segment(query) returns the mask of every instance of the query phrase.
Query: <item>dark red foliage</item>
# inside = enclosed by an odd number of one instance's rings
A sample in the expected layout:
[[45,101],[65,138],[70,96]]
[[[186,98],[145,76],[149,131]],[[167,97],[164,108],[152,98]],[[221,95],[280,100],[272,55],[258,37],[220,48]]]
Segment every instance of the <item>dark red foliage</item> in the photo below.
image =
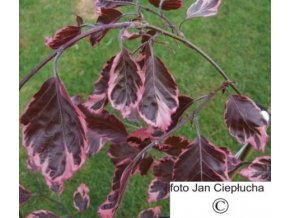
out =
[[170,181],[172,181],[172,176],[174,164],[174,160],[173,159],[168,157],[164,157],[158,161],[155,161],[152,168],[154,178],[151,182],[149,186],[148,193],[148,202],[154,202],[159,200],[168,198],[169,197],[170,187]]
[[75,37],[81,33],[81,27],[79,26],[67,26],[59,30],[55,33],[54,37],[47,37],[45,38],[45,42],[46,46],[53,49],[57,49],[58,48]]
[[29,214],[26,218],[60,218],[57,216],[53,213],[49,211],[45,210],[39,210],[35,211]]
[[146,147],[151,142],[147,138],[143,140],[140,138],[136,141],[136,135],[128,135],[128,139],[126,143],[115,144],[111,144],[108,153],[108,155],[111,159],[115,165],[115,169],[112,182],[112,190],[108,195],[106,201],[99,207],[98,212],[101,218],[113,217],[119,205],[124,193],[126,186],[131,175],[132,175],[136,172],[139,172],[145,174],[148,170],[152,162],[150,157],[146,157],[144,152],[141,150]]
[[169,136],[164,142],[157,145],[157,149],[170,155],[174,157],[176,157],[185,149],[190,145],[190,141],[184,137],[174,136]]
[[230,173],[237,169],[240,165],[241,167],[242,161],[235,156],[228,148],[224,147],[220,147],[220,149],[224,151],[224,152],[227,156],[227,162],[228,172]]
[[256,104],[255,102],[246,96],[238,95],[232,95],[225,105],[224,119],[230,133],[239,143],[244,144],[251,144],[256,150],[264,151],[266,144],[268,140],[268,136],[266,130],[268,127],[269,123],[264,117],[260,108]]
[[115,8],[120,6],[125,5],[131,2],[133,2],[133,0],[96,0],[96,4],[95,2],[97,12],[101,9],[106,9]]
[[131,56],[127,50],[123,48],[116,56],[113,61],[112,66],[110,71],[110,75],[108,91],[108,95],[111,105],[116,109],[120,111],[125,118],[132,114],[132,111],[137,108],[138,105],[142,96],[143,88],[144,76],[139,66]]
[[[161,8],[164,10],[175,10],[181,8],[183,4],[183,0],[163,0],[162,6]],[[156,7],[160,8],[159,7],[160,3],[162,0],[149,0],[150,3]]]
[[87,101],[83,104],[85,106],[92,112],[98,113],[102,111],[107,102],[107,95],[108,85],[110,77],[110,72],[115,55],[113,57],[109,59],[102,69],[98,80],[96,81],[94,85],[94,89],[93,93],[89,96]]
[[[143,12],[151,12],[158,16],[158,10],[138,6],[137,1],[129,0],[96,0],[95,4],[98,17],[95,26],[87,25],[80,16],[76,16],[77,25],[65,27],[57,31],[53,37],[46,37],[45,44],[49,47],[56,50],[27,76],[31,76],[54,57],[54,77],[47,80],[33,97],[21,117],[23,145],[28,152],[27,168],[33,172],[40,171],[50,189],[61,195],[66,180],[70,179],[83,165],[89,156],[95,155],[108,143],[109,147],[107,153],[114,166],[111,189],[105,200],[98,208],[97,213],[102,218],[114,218],[122,201],[129,179],[136,174],[143,176],[152,173],[153,178],[148,189],[148,203],[169,198],[171,181],[231,181],[230,175],[237,171],[243,162],[226,147],[218,147],[201,135],[201,130],[198,126],[198,114],[218,91],[223,91],[231,85],[238,94],[239,92],[228,79],[218,88],[204,96],[197,97],[197,103],[192,97],[180,95],[178,86],[173,75],[159,57],[155,56],[153,46],[164,36],[169,36],[196,50],[201,54],[222,73],[221,69],[213,61],[183,38],[183,34],[175,28],[164,14],[160,13],[158,18],[167,23],[171,33],[147,24]],[[82,38],[88,38],[92,46],[98,45],[110,29],[119,28],[119,53],[109,59],[103,67],[94,86],[94,90],[84,103],[81,95],[70,97],[57,73],[57,60],[65,49]],[[259,151],[264,151],[268,139],[267,130],[269,122],[264,113],[254,101],[245,95],[231,95],[225,105],[224,116],[225,123],[230,133],[238,143],[252,146]],[[249,166],[239,172],[250,181],[271,181],[271,157],[265,156],[256,158]],[[186,19],[216,15],[222,0],[195,0],[188,9]],[[73,195],[73,204],[78,212],[83,213],[90,205],[89,188],[82,182]],[[175,10],[182,7],[184,0],[148,0],[151,4],[163,10]],[[196,138],[192,141],[182,136],[172,136],[174,132],[184,125],[187,121],[194,121]],[[142,211],[137,217],[141,218],[159,218],[161,211],[161,206]],[[59,217],[49,211],[39,210],[29,214],[27,218],[54,218]],[[19,204],[22,205],[34,195],[19,184]],[[123,14],[115,8],[129,4],[136,9],[135,14],[128,13]],[[141,44],[133,50],[125,48],[130,41],[138,38]],[[123,117],[113,114],[112,109],[119,111]],[[122,19],[128,18],[128,22],[115,23]],[[89,30],[80,36],[82,27]],[[96,58],[107,55],[107,51],[99,54]],[[137,120],[136,124],[128,121]],[[193,106],[194,110],[188,110]]]
[[77,189],[74,193],[73,198],[74,207],[80,212],[82,213],[88,208],[90,204],[89,189],[86,185],[82,183]]
[[160,215],[161,211],[161,207],[156,207],[154,208],[150,208],[146,210],[140,212],[139,216],[137,217],[140,218],[158,218]]
[[200,138],[196,138],[191,145],[180,154],[177,160],[174,165],[173,176],[174,181],[230,181],[229,174],[228,176],[227,156],[224,151],[201,136]]
[[86,134],[88,142],[88,154],[95,155],[100,150],[107,141],[114,143],[122,143],[126,141],[128,134],[126,128],[122,122],[114,115],[109,113],[105,110],[99,113],[93,113],[84,106],[82,105],[78,105],[79,109],[82,111],[85,116],[85,120],[87,125],[87,130]]
[[[117,22],[121,17],[122,15],[122,13],[115,9],[108,9],[102,8],[99,16],[96,23],[96,26],[113,23]],[[99,31],[92,34],[91,34],[89,39],[92,46],[96,46],[103,38],[109,30],[102,30],[104,31]]]
[[163,131],[167,129],[172,123],[171,115],[177,110],[178,106],[178,88],[176,83],[174,79],[160,59],[157,57],[151,55],[146,58],[144,66],[142,70],[145,74],[144,91],[138,107],[140,115],[146,123],[153,126],[158,128]]
[[257,157],[248,167],[241,170],[240,173],[242,176],[246,177],[249,181],[256,182],[260,182],[271,181],[271,157],[269,156],[264,156],[262,157]]
[[27,150],[30,162],[34,166],[42,173],[45,178],[46,182],[51,189],[57,192],[62,192],[64,181],[72,176],[74,172],[80,169],[86,159],[87,142],[85,134],[86,130],[85,122],[82,114],[77,107],[73,104],[60,80],[57,76],[46,81],[35,95],[27,107],[20,120],[23,126],[23,144]]

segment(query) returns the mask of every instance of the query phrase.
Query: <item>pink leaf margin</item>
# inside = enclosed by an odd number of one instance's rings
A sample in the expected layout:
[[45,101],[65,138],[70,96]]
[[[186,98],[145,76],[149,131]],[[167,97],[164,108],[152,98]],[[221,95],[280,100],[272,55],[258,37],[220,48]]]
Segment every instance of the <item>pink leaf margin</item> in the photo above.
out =
[[[141,70],[139,65],[135,61],[128,52],[127,50],[122,49],[122,51],[117,54],[114,59],[110,70],[110,77],[108,85],[108,94],[109,100],[111,104],[115,109],[119,110],[124,118],[130,117],[131,113],[138,105],[142,97],[142,93],[144,92],[144,85],[145,77]],[[114,83],[116,80],[118,75],[114,73],[119,62],[122,57],[124,52],[127,53],[128,56],[137,69],[136,73],[140,78],[142,82],[142,84],[139,88],[137,93],[137,100],[132,104],[128,106],[124,105],[116,105],[113,100],[111,96],[113,89],[114,88],[116,84]]]
[[[88,189],[88,186],[86,184],[82,183],[80,185],[74,193],[73,198],[73,203],[75,208],[80,212],[82,212],[90,206],[89,187]],[[81,197],[83,202],[86,203],[85,208],[81,208],[77,205],[76,198],[77,194],[80,194]]]
[[[257,176],[258,172],[253,169],[253,165],[266,166],[265,161],[270,163],[268,167],[270,167],[271,161],[271,157],[269,156],[261,156],[263,157],[258,157],[246,168],[245,168],[240,171],[240,175],[241,175],[249,179],[249,181],[258,182],[262,182],[269,181],[271,180],[261,178],[261,176]],[[271,174],[270,168],[269,171],[265,173],[267,173]]]
[[[66,152],[69,158],[67,162],[66,168],[63,175],[55,178],[56,179],[51,179],[49,175],[50,172],[46,172],[47,162],[41,163],[39,155],[35,154],[33,150],[32,145],[26,143],[25,137],[22,138],[22,144],[26,149],[28,154],[28,158],[27,163],[30,163],[26,166],[30,167],[34,167],[31,169],[36,170],[41,172],[45,179],[46,183],[50,189],[54,190],[58,193],[62,193],[64,189],[64,181],[72,177],[75,171],[77,171],[81,168],[85,161],[87,157],[88,143],[85,137],[84,142],[81,148],[82,152],[81,153],[81,163],[78,165],[74,165],[73,157],[67,150],[65,145]],[[61,94],[65,100],[69,103],[71,107],[73,107],[75,111],[78,116],[79,120],[85,134],[87,130],[85,119],[83,113],[79,110],[77,106],[74,105],[67,93],[59,77],[56,76],[50,79],[54,79],[56,84],[59,88]],[[35,101],[35,96],[34,96],[24,110],[23,115],[28,110],[31,103]],[[22,134],[24,137],[25,131],[29,124],[25,125],[23,123]]]

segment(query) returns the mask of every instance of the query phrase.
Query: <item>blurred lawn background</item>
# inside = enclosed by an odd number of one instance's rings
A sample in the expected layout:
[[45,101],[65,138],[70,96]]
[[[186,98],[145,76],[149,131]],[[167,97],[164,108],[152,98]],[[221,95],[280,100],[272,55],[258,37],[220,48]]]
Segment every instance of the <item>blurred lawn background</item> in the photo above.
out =
[[[223,1],[218,16],[205,18],[197,18],[187,22],[183,25],[182,30],[187,38],[207,52],[213,59],[217,61],[244,94],[249,96],[258,103],[270,109],[270,0],[254,1],[234,0],[236,1]],[[20,0],[20,79],[51,52],[44,44],[44,37],[53,35],[56,30],[68,24],[75,24],[73,13],[77,13],[84,17],[86,23],[95,23],[94,0]],[[65,183],[65,190],[59,198],[48,189],[39,173],[33,174],[29,173],[26,168],[27,155],[21,144],[20,138],[20,183],[33,192],[40,192],[52,198],[62,201],[72,213],[76,213],[72,201],[72,195],[80,183],[84,182],[90,187],[91,206],[81,217],[97,217],[96,209],[105,199],[110,190],[113,165],[105,154],[108,144],[97,156],[89,158],[81,170],[70,180]],[[92,48],[86,39],[66,51],[61,57],[59,67],[60,75],[70,95],[76,95],[82,92],[85,97],[92,92],[94,83],[105,61],[118,52],[117,31],[113,30],[106,36],[96,48]],[[196,97],[207,93],[221,84],[223,80],[208,62],[196,53],[179,43],[161,37],[165,44],[156,44],[155,52],[166,64],[177,80],[181,94]],[[230,147],[233,152],[239,151],[240,146],[228,134],[223,121],[223,113],[224,103],[230,94],[216,96],[200,115],[200,125],[203,135],[217,145]],[[117,218],[136,218],[139,211],[157,205],[162,205],[162,215],[169,215],[169,201],[167,200],[152,204],[146,203],[148,185],[152,179],[151,175],[144,177],[138,175],[131,179],[120,208],[117,214]],[[52,76],[52,64],[50,63],[23,87],[20,93],[20,113],[22,113],[26,104],[37,91],[45,80]],[[51,210],[62,217],[66,214],[61,205],[52,202],[42,197],[35,196],[19,209],[24,217],[34,210],[43,209]],[[184,1],[183,9],[165,13],[177,24],[184,19],[187,7],[195,0]],[[185,125],[177,134],[184,135],[191,139],[195,137],[194,129],[189,125]],[[145,18],[157,25],[164,24],[154,16],[146,13]],[[252,151],[249,161],[258,155],[265,155]],[[137,47],[135,42],[124,44],[130,48]],[[134,11],[134,7],[122,8],[122,11]],[[266,149],[266,154],[270,154],[270,142]],[[234,179],[239,180],[244,178],[237,177]]]

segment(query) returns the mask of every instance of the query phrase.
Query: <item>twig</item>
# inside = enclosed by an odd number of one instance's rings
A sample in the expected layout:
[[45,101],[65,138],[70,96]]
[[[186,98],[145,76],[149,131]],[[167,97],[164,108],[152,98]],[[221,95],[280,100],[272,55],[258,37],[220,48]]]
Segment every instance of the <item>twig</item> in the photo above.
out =
[[[210,100],[215,95],[221,90],[222,90],[228,86],[232,82],[230,81],[225,81],[222,85],[210,93],[208,95],[197,98],[197,100],[199,100],[203,99],[203,102],[194,110],[190,116],[184,118],[173,128],[170,131],[166,132],[156,140],[152,142],[143,148],[125,168],[121,176],[120,180],[124,180],[124,186],[126,186],[129,180],[129,177],[124,177],[131,171],[146,154],[146,153],[156,145],[159,144],[175,131],[176,131],[183,126],[187,122],[191,120],[196,117],[197,117],[197,115]],[[123,197],[124,191],[123,191],[119,193],[119,197],[118,202]]]
[[[147,28],[152,29],[163,34],[168,36],[181,42],[190,48],[194,50],[206,59],[209,63],[213,65],[214,67],[225,80],[230,80],[230,79],[218,64],[207,54],[201,49],[185,38],[174,34],[167,31],[158,27],[149,24],[148,23]],[[237,94],[241,94],[241,93],[235,85],[236,84],[232,83],[230,85],[234,90]]]
[[51,60],[55,57],[57,53],[56,52],[52,52],[51,54],[42,61],[35,67],[20,81],[19,86],[19,91],[23,86],[27,81],[28,81],[43,67]]
[[94,33],[99,31],[103,31],[109,29],[127,28],[131,27],[133,28],[137,28],[141,25],[140,24],[139,22],[124,22],[120,23],[106,24],[105,25],[93,27],[86,32],[79,35],[70,40],[61,46],[53,52],[38,65],[34,68],[20,81],[19,86],[19,90],[23,87],[26,82],[30,79],[44,66],[51,60],[59,53],[61,53],[66,49],[74,44],[80,40]]

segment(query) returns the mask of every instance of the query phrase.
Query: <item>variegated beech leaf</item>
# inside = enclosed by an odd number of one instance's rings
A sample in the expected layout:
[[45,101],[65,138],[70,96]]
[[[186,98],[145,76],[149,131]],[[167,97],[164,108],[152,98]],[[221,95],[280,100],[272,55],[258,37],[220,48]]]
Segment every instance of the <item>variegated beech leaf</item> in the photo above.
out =
[[227,160],[228,172],[230,173],[237,169],[243,162],[232,153],[228,148],[224,147],[220,147],[220,149],[224,151],[224,152],[227,156]]
[[45,45],[50,48],[55,49],[59,48],[59,47],[73,38],[81,33],[81,27],[77,26],[67,26],[59,30],[55,33],[54,37],[46,37],[45,40]]
[[186,19],[190,19],[196,17],[204,17],[213,16],[217,14],[219,7],[221,3],[221,0],[196,0],[196,2],[191,5],[188,9],[187,11],[187,15]]
[[224,151],[201,136],[193,141],[191,145],[180,154],[174,165],[173,176],[174,181],[230,181],[228,173],[227,156]]
[[136,108],[141,98],[141,94],[143,91],[143,85],[144,77],[142,74],[138,64],[136,63],[125,48],[123,48],[118,55],[117,54],[111,66],[108,92],[108,96],[111,104],[114,108],[120,111],[125,118],[130,115],[132,111]]
[[169,197],[170,187],[170,181],[172,181],[172,175],[173,171],[174,161],[172,158],[168,157],[163,157],[163,158],[153,163],[152,169],[154,177],[149,186],[148,193],[148,202],[155,202],[159,200],[168,198]]
[[246,177],[249,181],[258,182],[271,181],[271,157],[269,156],[265,156],[261,157],[257,157],[248,167],[241,170],[240,173],[242,176]]
[[[121,18],[122,14],[122,13],[117,10],[113,9],[107,9],[104,8],[100,9],[100,14],[97,20],[96,25],[96,26],[100,26],[106,24],[114,23],[118,21]],[[109,30],[109,29],[105,30],[104,30],[96,32],[90,35],[89,39],[92,46],[96,46],[103,38]]]
[[113,57],[109,59],[102,69],[98,80],[95,82],[94,86],[94,90],[92,94],[88,97],[88,99],[83,105],[87,107],[91,112],[100,113],[104,108],[107,102],[107,96],[108,84],[110,76],[110,72],[115,55]]
[[89,189],[86,184],[82,183],[77,189],[74,193],[73,198],[73,202],[74,206],[78,211],[82,213],[89,207],[90,203]]
[[265,119],[261,110],[254,101],[246,96],[238,95],[232,95],[225,105],[224,119],[227,126],[231,135],[241,144],[251,144],[256,150],[264,151],[266,144],[268,140],[268,136],[266,130],[269,124],[267,120]]
[[161,207],[157,207],[153,208],[150,208],[146,210],[141,211],[138,216],[138,218],[159,218],[159,217],[161,213]]
[[190,145],[190,142],[185,137],[175,136],[169,136],[164,142],[157,145],[157,149],[170,155],[174,157],[176,157],[185,149]]
[[[108,155],[111,159],[115,165],[115,169],[112,181],[112,189],[104,203],[99,207],[98,212],[101,218],[109,218],[114,217],[114,215],[119,206],[121,201],[129,179],[135,172],[139,170],[137,166],[143,162],[146,158],[145,153],[140,153],[144,147],[145,147],[151,142],[147,139],[136,141],[136,135],[132,138],[133,142],[130,140],[131,135],[129,135],[127,143],[111,144],[108,153]],[[147,167],[143,170],[147,172]],[[147,164],[144,165],[148,166]]]
[[[66,26],[61,29],[60,29],[55,33],[54,37],[46,37],[45,40],[45,45],[50,48],[55,49],[59,48],[59,47],[72,39],[81,33],[81,26],[79,25],[77,26]],[[78,19],[77,20],[78,22]]]
[[161,1],[162,3],[161,8],[164,10],[175,10],[181,8],[183,4],[183,0],[149,0],[150,3],[156,7],[158,7],[159,9],[160,3]]
[[88,152],[90,155],[94,155],[98,153],[106,142],[110,141],[113,143],[122,143],[126,141],[128,134],[126,128],[120,120],[115,116],[104,110],[99,114],[93,113],[84,106],[82,105],[78,105],[79,109],[82,111],[85,116],[85,120],[87,124],[87,130],[86,134],[88,142]]
[[171,116],[172,123],[171,124],[167,129],[166,131],[161,131],[159,128],[150,126],[147,128],[147,132],[150,133],[153,138],[156,137],[158,138],[159,137],[166,132],[168,132],[174,128],[178,124],[182,117],[185,111],[194,103],[194,99],[190,98],[192,97],[184,96],[179,96],[178,99],[179,105],[177,109]]
[[137,165],[141,162],[141,158],[132,163],[132,159],[135,155],[138,150],[134,148],[127,144],[120,144],[118,145],[114,144],[110,146],[109,155],[115,164],[115,169],[112,181],[112,190],[108,195],[105,201],[98,209],[98,213],[101,218],[113,218],[119,206],[125,191],[128,181],[130,177],[134,172]]
[[179,105],[176,111],[172,115],[171,117],[172,121],[171,125],[168,127],[167,132],[174,128],[178,123],[186,110],[190,107],[191,107],[195,100],[188,96],[179,96],[178,99]]
[[120,6],[125,5],[131,2],[133,2],[133,0],[96,0],[95,6],[96,4],[96,10],[98,11],[103,8],[108,9],[115,8]]
[[170,125],[172,121],[171,116],[176,110],[178,107],[178,88],[176,82],[160,59],[157,57],[149,55],[146,59],[144,66],[142,70],[145,74],[145,85],[141,100],[139,104],[139,113],[146,123],[155,127],[159,128],[163,131],[167,129]]
[[19,204],[22,205],[31,198],[32,194],[32,193],[23,186],[20,183],[19,185]]
[[36,211],[35,211],[29,214],[26,218],[58,218],[60,217],[51,212],[46,210],[38,210]]
[[151,166],[153,162],[153,158],[150,156],[146,157],[144,157],[140,162],[137,167],[135,171],[135,173],[141,173],[139,174],[143,176],[147,175],[147,173]]
[[72,176],[74,172],[80,169],[87,157],[85,152],[87,148],[87,143],[85,135],[86,127],[84,119],[82,114],[78,108],[74,106],[58,76],[56,76],[46,81],[35,95],[27,107],[20,120],[23,127],[23,144],[27,151],[30,162],[33,165],[41,172],[45,179],[48,186],[53,190],[60,193],[63,189],[63,185],[64,181]]

